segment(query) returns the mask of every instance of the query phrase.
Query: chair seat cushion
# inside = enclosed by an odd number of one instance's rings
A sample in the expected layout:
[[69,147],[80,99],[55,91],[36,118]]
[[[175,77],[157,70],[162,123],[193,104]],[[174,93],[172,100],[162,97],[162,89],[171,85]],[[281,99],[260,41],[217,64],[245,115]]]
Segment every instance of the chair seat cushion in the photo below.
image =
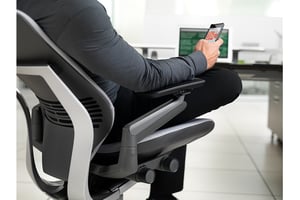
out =
[[[202,137],[207,134],[212,130],[214,126],[213,120],[200,118],[201,119],[194,119],[188,122],[168,128],[160,130],[143,139],[143,140],[138,143],[138,153],[139,161],[144,161],[171,151],[187,144],[193,141]],[[95,158],[99,164],[105,164],[102,162],[109,162],[106,164],[110,164],[116,160],[117,162],[118,155],[120,148],[120,142],[116,143],[102,145],[99,149]],[[109,161],[106,159],[109,158]]]

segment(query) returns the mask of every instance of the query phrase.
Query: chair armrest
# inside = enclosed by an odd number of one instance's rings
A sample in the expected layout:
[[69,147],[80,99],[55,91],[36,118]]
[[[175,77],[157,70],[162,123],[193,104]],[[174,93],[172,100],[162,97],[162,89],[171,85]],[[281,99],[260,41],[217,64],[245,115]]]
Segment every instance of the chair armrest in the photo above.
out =
[[205,82],[205,80],[198,78],[194,78],[194,79],[176,84],[171,85],[164,88],[148,92],[137,93],[138,96],[149,98],[157,98],[170,95],[177,96],[179,96],[186,93],[190,93],[190,91],[196,88],[203,86]]
[[122,135],[122,139],[121,143],[119,156],[118,163],[113,165],[97,167],[92,165],[92,171],[97,174],[104,177],[115,178],[123,178],[135,173],[138,169],[138,153],[137,148],[139,141],[140,141],[152,134],[166,123],[172,119],[180,113],[185,109],[187,104],[184,100],[186,94],[190,92],[193,89],[199,87],[203,85],[205,81],[201,79],[193,79],[195,80],[188,81],[178,84],[167,87],[159,90],[136,94],[143,97],[148,98],[156,98],[166,96],[173,96],[177,97],[170,100],[145,114],[141,116],[135,120],[129,123],[123,127]]
[[113,165],[107,166],[103,166],[95,168],[94,169],[92,165],[92,171],[97,174],[104,177],[115,178],[123,178],[135,173],[138,168],[138,157],[137,146],[139,142],[145,138],[153,133],[167,122],[176,116],[186,108],[186,103],[184,100],[184,94],[178,98],[167,102],[147,113],[126,125],[123,129],[122,134],[122,139],[121,143],[118,163]]

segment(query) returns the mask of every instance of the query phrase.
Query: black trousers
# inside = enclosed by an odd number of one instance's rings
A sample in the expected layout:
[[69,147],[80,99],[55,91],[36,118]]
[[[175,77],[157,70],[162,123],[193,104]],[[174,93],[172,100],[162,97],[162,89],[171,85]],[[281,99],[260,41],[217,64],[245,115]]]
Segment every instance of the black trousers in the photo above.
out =
[[[198,76],[206,81],[203,86],[192,91],[193,92],[184,98],[187,103],[187,107],[184,111],[169,122],[166,126],[170,126],[185,122],[206,113],[216,109],[233,101],[238,97],[242,89],[241,81],[238,75],[234,72],[230,70],[222,68],[213,68]],[[166,101],[166,98],[148,100],[150,99],[141,99],[133,92],[125,88],[121,88],[118,93],[118,97],[114,104],[116,112],[115,122],[112,133],[120,133],[123,126],[137,117]],[[185,162],[186,146],[179,148],[172,152],[172,156],[178,159],[180,163],[179,169],[176,173],[162,172],[157,172],[155,181],[151,186],[151,195],[160,195],[178,192],[182,190],[183,186]],[[120,139],[121,135],[110,135],[106,142],[115,141],[116,139]]]

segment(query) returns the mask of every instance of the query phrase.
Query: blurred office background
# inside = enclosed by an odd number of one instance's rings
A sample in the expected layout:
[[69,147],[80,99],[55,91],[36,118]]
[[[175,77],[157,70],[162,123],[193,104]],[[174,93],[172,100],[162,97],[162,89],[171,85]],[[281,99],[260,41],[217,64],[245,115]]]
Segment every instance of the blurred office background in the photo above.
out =
[[[280,0],[212,0],[208,1],[202,0],[106,0],[99,0],[105,5],[110,16],[113,24],[117,31],[131,44],[138,47],[143,46],[149,46],[148,56],[157,55],[158,58],[168,58],[173,56],[177,56],[176,48],[178,44],[179,34],[179,27],[193,27],[206,28],[212,23],[224,22],[226,28],[230,29],[232,49],[245,49],[239,56],[240,62],[250,63],[261,62],[282,63],[282,5]],[[243,93],[267,93],[268,82],[244,81],[244,89]],[[151,46],[169,47],[169,49],[161,48],[151,48]]]
[[[274,117],[274,113],[270,113],[270,104],[282,110],[282,81],[256,80],[243,80],[243,92],[237,101],[225,107],[207,114],[203,117],[212,118],[216,123],[216,128],[211,134],[191,144],[188,148],[185,185],[185,190],[175,195],[181,200],[212,200],[216,199],[231,200],[277,200],[282,199],[282,147],[283,137],[277,127],[275,132],[270,127],[270,115]],[[206,28],[212,23],[224,22],[231,32],[231,41],[232,49],[242,50],[238,58],[238,63],[243,64],[263,63],[268,64],[282,64],[282,1],[278,0],[145,0],[98,0],[104,4],[114,26],[119,33],[126,40],[142,54],[143,48],[147,47],[147,56],[156,59],[162,59],[177,56],[177,48],[179,36],[179,27],[193,27]],[[17,198],[21,200],[48,199],[45,195],[38,191],[28,176],[25,167],[25,152],[26,130],[23,114],[18,103],[17,105]],[[145,199],[149,186],[138,184],[125,194],[125,200]],[[28,89],[24,88],[23,84],[18,80],[18,87],[30,100],[30,105],[36,104],[36,100]],[[272,95],[270,90],[279,90],[281,94]],[[281,118],[278,122],[282,129],[282,123]],[[275,97],[275,102],[271,103]]]

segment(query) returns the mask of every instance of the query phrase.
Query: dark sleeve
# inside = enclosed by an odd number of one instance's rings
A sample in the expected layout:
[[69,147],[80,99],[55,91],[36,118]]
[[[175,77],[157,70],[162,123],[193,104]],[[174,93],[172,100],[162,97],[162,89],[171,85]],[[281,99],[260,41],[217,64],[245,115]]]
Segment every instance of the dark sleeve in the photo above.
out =
[[99,6],[87,8],[83,10],[71,19],[58,39],[57,44],[71,56],[93,73],[107,79],[115,82],[134,91],[147,91],[163,87],[170,84],[178,83],[182,81],[191,79],[196,75],[205,71],[207,64],[204,55],[200,52],[195,52],[188,56],[161,60],[156,60],[146,59],[118,35],[112,26],[110,20],[101,4],[97,5]]

